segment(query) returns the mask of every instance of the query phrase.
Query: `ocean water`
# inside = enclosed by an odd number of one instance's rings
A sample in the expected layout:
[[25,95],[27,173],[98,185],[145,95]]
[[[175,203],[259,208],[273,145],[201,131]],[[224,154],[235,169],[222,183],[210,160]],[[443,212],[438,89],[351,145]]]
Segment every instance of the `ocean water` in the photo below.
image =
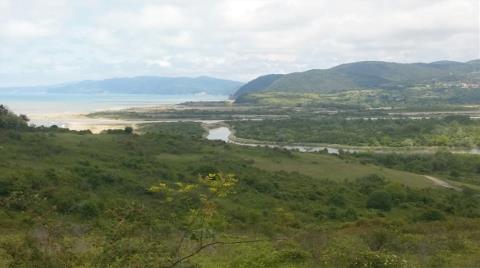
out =
[[63,113],[81,114],[104,110],[118,109],[134,107],[146,107],[164,104],[176,104],[189,101],[216,101],[227,100],[229,96],[201,94],[181,95],[155,95],[133,94],[61,94],[39,93],[10,93],[0,92],[0,104],[6,105],[9,109],[18,114],[24,114],[32,116]]

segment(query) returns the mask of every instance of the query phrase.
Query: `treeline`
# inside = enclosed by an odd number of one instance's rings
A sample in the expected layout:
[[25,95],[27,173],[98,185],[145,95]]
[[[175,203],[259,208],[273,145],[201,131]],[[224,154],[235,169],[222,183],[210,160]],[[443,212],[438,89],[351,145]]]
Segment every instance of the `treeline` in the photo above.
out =
[[142,133],[151,133],[167,135],[172,136],[179,136],[193,138],[198,139],[202,138],[202,137],[205,132],[205,130],[201,127],[199,123],[193,122],[165,122],[161,123],[149,123],[140,125],[138,131]]
[[0,129],[10,129],[27,128],[29,119],[26,115],[22,115],[18,116],[10,111],[9,110],[6,106],[2,105],[0,105]]
[[137,119],[152,120],[181,119],[214,120],[231,120],[239,118],[250,118],[284,116],[286,116],[296,111],[291,108],[261,107],[249,106],[251,107],[215,107],[213,110],[212,107],[204,107],[198,108],[195,106],[189,106],[188,108],[182,109],[176,109],[136,111],[127,110],[113,111],[105,111],[92,113],[88,115],[93,118],[98,117],[120,119]]
[[229,123],[234,127],[237,137],[268,141],[297,143],[305,142],[310,143],[339,144],[357,146],[388,146],[395,147],[418,146],[437,146],[474,147],[480,145],[480,121],[474,120],[466,116],[448,116],[444,118],[420,119],[351,119],[339,117],[332,117],[316,119],[295,118],[282,120],[244,121],[233,121]]

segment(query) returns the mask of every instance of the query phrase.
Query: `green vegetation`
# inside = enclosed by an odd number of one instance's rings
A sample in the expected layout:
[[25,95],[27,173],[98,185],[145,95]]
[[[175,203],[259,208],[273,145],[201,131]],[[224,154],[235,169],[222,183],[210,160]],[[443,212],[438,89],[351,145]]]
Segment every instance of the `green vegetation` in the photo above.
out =
[[240,138],[254,139],[258,140],[291,143],[300,143],[304,142],[311,143],[337,144],[359,146],[382,146],[397,147],[426,146],[471,147],[480,146],[480,121],[471,119],[466,116],[448,116],[444,118],[422,119],[380,119],[376,120],[356,119],[350,119],[338,116],[330,116],[332,117],[313,119],[295,118],[284,120],[240,121],[232,121],[228,123],[234,127],[236,136]]
[[235,96],[237,103],[247,103],[263,105],[317,106],[355,108],[382,107],[407,108],[417,107],[426,108],[444,108],[444,106],[457,106],[478,104],[480,100],[480,77],[478,71],[480,67],[478,61],[472,61],[464,63],[443,61],[426,64],[403,64],[384,62],[358,62],[346,64],[323,70],[314,70],[283,75],[269,75],[260,77],[248,83],[238,90]]
[[445,151],[441,151],[434,154],[378,154],[360,153],[352,154],[353,157],[359,159],[362,163],[379,165],[394,169],[403,170],[424,174],[434,174],[450,180],[472,184],[480,185],[480,155],[455,154]]
[[259,105],[274,106],[324,107],[342,109],[358,109],[388,107],[394,109],[439,110],[460,109],[467,105],[477,105],[480,101],[480,94],[477,88],[473,89],[469,88],[462,88],[458,86],[424,85],[422,84],[398,90],[376,89],[353,89],[339,92],[317,93],[303,93],[281,92],[271,91],[254,93],[243,96],[240,102]]
[[168,136],[182,136],[188,138],[193,138],[198,139],[202,137],[204,133],[204,129],[197,123],[191,122],[170,122],[166,123],[157,123],[141,124],[139,127],[139,133],[151,133],[160,134]]
[[28,123],[29,119],[24,115],[22,115],[18,116],[9,111],[5,106],[1,105],[0,106],[0,129],[24,129],[28,127],[27,123]]
[[472,267],[480,265],[480,195],[474,190],[460,192],[442,188],[415,174],[364,163],[350,155],[331,156],[320,154],[303,154],[284,150],[244,147],[201,139],[199,126],[192,123],[174,123],[144,127],[141,135],[122,130],[95,135],[55,128],[18,128],[11,124],[0,129],[0,254],[0,266],[11,267],[319,267]]
[[284,117],[293,112],[293,108],[280,108],[272,107],[250,106],[244,106],[228,104],[223,103],[211,106],[198,106],[187,104],[175,107],[171,107],[163,109],[130,109],[115,111],[102,111],[89,114],[88,116],[94,118],[130,119],[143,120],[148,120],[152,121],[157,120],[174,120],[178,119],[195,120],[229,120],[255,118],[273,118]]

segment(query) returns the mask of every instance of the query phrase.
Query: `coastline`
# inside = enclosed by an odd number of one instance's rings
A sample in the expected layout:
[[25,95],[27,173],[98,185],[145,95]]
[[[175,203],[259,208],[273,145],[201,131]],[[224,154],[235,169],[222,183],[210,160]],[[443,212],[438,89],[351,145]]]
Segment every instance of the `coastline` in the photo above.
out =
[[[480,154],[480,148],[422,147],[395,147],[373,146],[353,146],[337,144],[311,143],[286,143],[242,138],[235,135],[235,129],[224,120],[220,119],[216,120],[205,120],[189,118],[169,118],[153,120],[143,119],[121,119],[89,116],[89,113],[49,113],[47,114],[34,114],[30,116],[31,123],[38,126],[49,126],[56,125],[60,127],[78,131],[83,130],[89,130],[96,135],[107,129],[122,129],[126,127],[138,128],[140,124],[176,122],[199,122],[205,131],[204,138],[207,138],[211,130],[223,127],[227,128],[230,132],[227,139],[229,143],[246,146],[255,146],[277,148],[283,148],[291,150],[297,150],[305,152],[314,152],[321,151],[325,149],[332,153],[337,154],[341,151],[352,152],[391,153],[414,154],[412,153],[431,154],[441,150],[446,150],[453,153],[466,154]],[[180,104],[162,104],[154,106],[133,107],[120,109],[106,109],[102,111],[128,111],[132,112],[161,111],[169,109],[176,109],[181,110],[186,108]]]
[[[126,127],[131,127],[136,130],[140,124],[178,122],[198,122],[204,125],[214,125],[223,123],[223,120],[203,120],[183,118],[182,119],[170,118],[156,120],[134,119],[120,119],[100,117],[95,117],[89,116],[91,113],[47,113],[45,114],[37,114],[27,115],[30,119],[30,124],[37,126],[42,126],[49,127],[55,125],[59,127],[77,131],[88,130],[95,134],[101,133],[102,131],[110,129],[122,129]],[[106,109],[101,111],[130,111],[134,112],[155,111],[163,111],[169,109],[177,109],[178,104],[160,104],[155,106],[135,107],[116,109]],[[92,111],[92,113],[99,112],[97,111]]]
[[57,113],[59,114],[38,115],[34,115],[30,117],[30,123],[36,126],[42,126],[49,127],[55,125],[62,128],[66,128],[77,131],[84,130],[89,130],[93,133],[99,133],[105,130],[110,129],[120,129],[124,128],[128,126],[133,127],[136,123],[135,121],[121,120],[102,118],[91,118],[84,114],[79,114]]

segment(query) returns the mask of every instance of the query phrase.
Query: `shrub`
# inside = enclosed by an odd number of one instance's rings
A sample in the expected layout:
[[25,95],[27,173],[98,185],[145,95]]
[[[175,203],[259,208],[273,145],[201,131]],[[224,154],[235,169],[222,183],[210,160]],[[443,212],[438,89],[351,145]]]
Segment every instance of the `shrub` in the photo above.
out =
[[358,216],[356,210],[352,208],[349,208],[343,213],[342,218],[345,220],[350,221],[354,221],[358,219]]
[[361,193],[368,194],[372,192],[380,187],[385,185],[385,178],[381,176],[376,174],[372,174],[358,179],[357,180],[356,182],[359,187],[359,190]]
[[99,210],[98,205],[91,201],[82,201],[75,207],[75,211],[85,218],[93,218],[99,215]]
[[419,218],[420,220],[427,221],[435,221],[444,220],[445,218],[445,217],[441,211],[433,209],[432,209],[425,211]]
[[406,260],[405,260],[398,256],[394,254],[389,254],[381,252],[367,252],[353,257],[347,267],[364,267],[381,268],[408,267]]
[[369,197],[367,201],[367,207],[370,208],[379,209],[385,211],[389,211],[392,207],[392,198],[390,194],[388,192],[384,191],[377,191],[372,193]]
[[338,207],[344,207],[346,205],[346,201],[343,195],[342,195],[338,193],[334,193],[328,200],[328,203]]
[[0,180],[0,196],[8,196],[11,192],[13,189],[13,185],[11,181],[5,180]]
[[26,128],[28,127],[27,123],[29,119],[25,116],[24,115],[20,116],[18,116],[13,113],[7,109],[4,105],[0,105],[0,129],[13,129]]

